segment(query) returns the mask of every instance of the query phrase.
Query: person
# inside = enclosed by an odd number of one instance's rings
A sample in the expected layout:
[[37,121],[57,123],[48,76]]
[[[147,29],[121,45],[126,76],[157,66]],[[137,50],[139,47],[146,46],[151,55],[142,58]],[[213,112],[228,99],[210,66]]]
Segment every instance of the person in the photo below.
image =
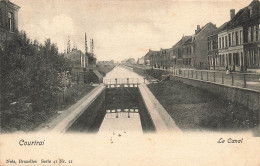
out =
[[229,73],[230,75],[230,72],[228,68],[226,71],[227,76]]
[[179,69],[179,75],[181,75],[181,69]]

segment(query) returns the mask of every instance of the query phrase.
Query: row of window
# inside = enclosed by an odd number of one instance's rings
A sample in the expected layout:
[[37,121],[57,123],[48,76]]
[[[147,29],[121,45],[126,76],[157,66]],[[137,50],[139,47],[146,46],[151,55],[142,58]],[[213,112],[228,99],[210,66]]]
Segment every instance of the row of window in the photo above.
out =
[[252,42],[257,41],[259,40],[260,32],[260,26],[259,25],[255,25],[255,26],[248,27],[248,42]]
[[[216,56],[216,58],[211,58],[210,61],[211,66],[220,66],[222,67],[227,66],[231,66],[233,63],[235,66],[239,66],[240,65],[240,61],[239,57],[240,59],[239,53],[233,53],[233,57],[232,54],[225,54]],[[242,56],[242,53],[241,54]]]
[[[216,58],[213,57],[209,59],[210,65],[213,66],[229,66],[233,65],[237,66],[244,65],[251,66],[255,66],[260,65],[260,50],[248,50],[250,51],[246,51],[246,55],[245,57],[243,55],[242,51],[239,55],[239,53],[233,53],[233,57],[231,53],[227,54],[220,55],[216,56]],[[244,59],[244,58],[246,57],[246,59]]]
[[235,46],[242,45],[243,43],[243,30],[237,30],[239,31],[232,32],[227,35],[220,37],[219,37],[218,41],[219,39],[219,43],[218,47],[219,49],[223,49],[231,46]]
[[213,50],[217,49],[217,41],[213,40],[212,40],[208,42],[208,49],[209,51],[213,51]]
[[173,50],[173,54],[175,55],[179,55],[179,56],[183,54],[189,55],[194,53],[194,51],[193,46],[186,46],[188,47],[180,48]]
[[186,51],[184,53],[189,55],[192,54],[193,54],[193,47],[192,46],[188,46],[190,47],[186,47],[184,50]]
[[245,52],[247,57],[248,57],[247,62],[248,65],[259,65],[260,63],[260,50],[256,51],[258,50],[250,50]]

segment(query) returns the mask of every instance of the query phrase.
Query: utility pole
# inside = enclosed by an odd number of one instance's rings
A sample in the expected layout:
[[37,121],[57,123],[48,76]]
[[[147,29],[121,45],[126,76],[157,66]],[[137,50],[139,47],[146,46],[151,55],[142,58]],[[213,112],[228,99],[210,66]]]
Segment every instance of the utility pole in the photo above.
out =
[[87,36],[85,32],[85,53],[86,55],[88,51],[87,40]]

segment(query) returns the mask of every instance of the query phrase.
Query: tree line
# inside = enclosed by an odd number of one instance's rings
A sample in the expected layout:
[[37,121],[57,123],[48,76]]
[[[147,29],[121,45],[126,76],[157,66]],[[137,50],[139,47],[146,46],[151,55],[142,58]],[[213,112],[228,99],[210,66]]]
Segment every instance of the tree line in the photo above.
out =
[[68,84],[68,78],[66,74],[65,82],[63,77],[64,73],[69,73],[72,71],[68,60],[64,58],[61,54],[59,54],[57,45],[53,43],[48,39],[42,44],[35,40],[33,41],[27,37],[26,32],[16,32],[11,40],[4,41],[3,46],[3,50],[0,49],[0,78],[1,116],[1,124],[2,132],[8,131],[23,130],[25,131],[33,129],[36,125],[49,117],[49,115],[54,114],[57,104],[57,94],[61,92]]

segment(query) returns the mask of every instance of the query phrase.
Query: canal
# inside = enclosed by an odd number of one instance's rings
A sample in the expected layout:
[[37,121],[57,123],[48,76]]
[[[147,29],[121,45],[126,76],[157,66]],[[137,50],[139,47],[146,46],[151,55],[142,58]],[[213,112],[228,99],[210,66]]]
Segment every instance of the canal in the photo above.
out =
[[[143,133],[150,132],[154,132],[155,128],[153,122],[140,94],[138,87],[121,87],[119,88],[106,88],[98,97],[70,127],[67,132],[99,133],[110,132],[138,132]],[[143,83],[143,78],[139,75],[135,73],[130,69],[125,68],[120,66],[117,66],[104,77],[104,82],[114,82],[116,78],[119,83],[126,80],[131,83]]]

